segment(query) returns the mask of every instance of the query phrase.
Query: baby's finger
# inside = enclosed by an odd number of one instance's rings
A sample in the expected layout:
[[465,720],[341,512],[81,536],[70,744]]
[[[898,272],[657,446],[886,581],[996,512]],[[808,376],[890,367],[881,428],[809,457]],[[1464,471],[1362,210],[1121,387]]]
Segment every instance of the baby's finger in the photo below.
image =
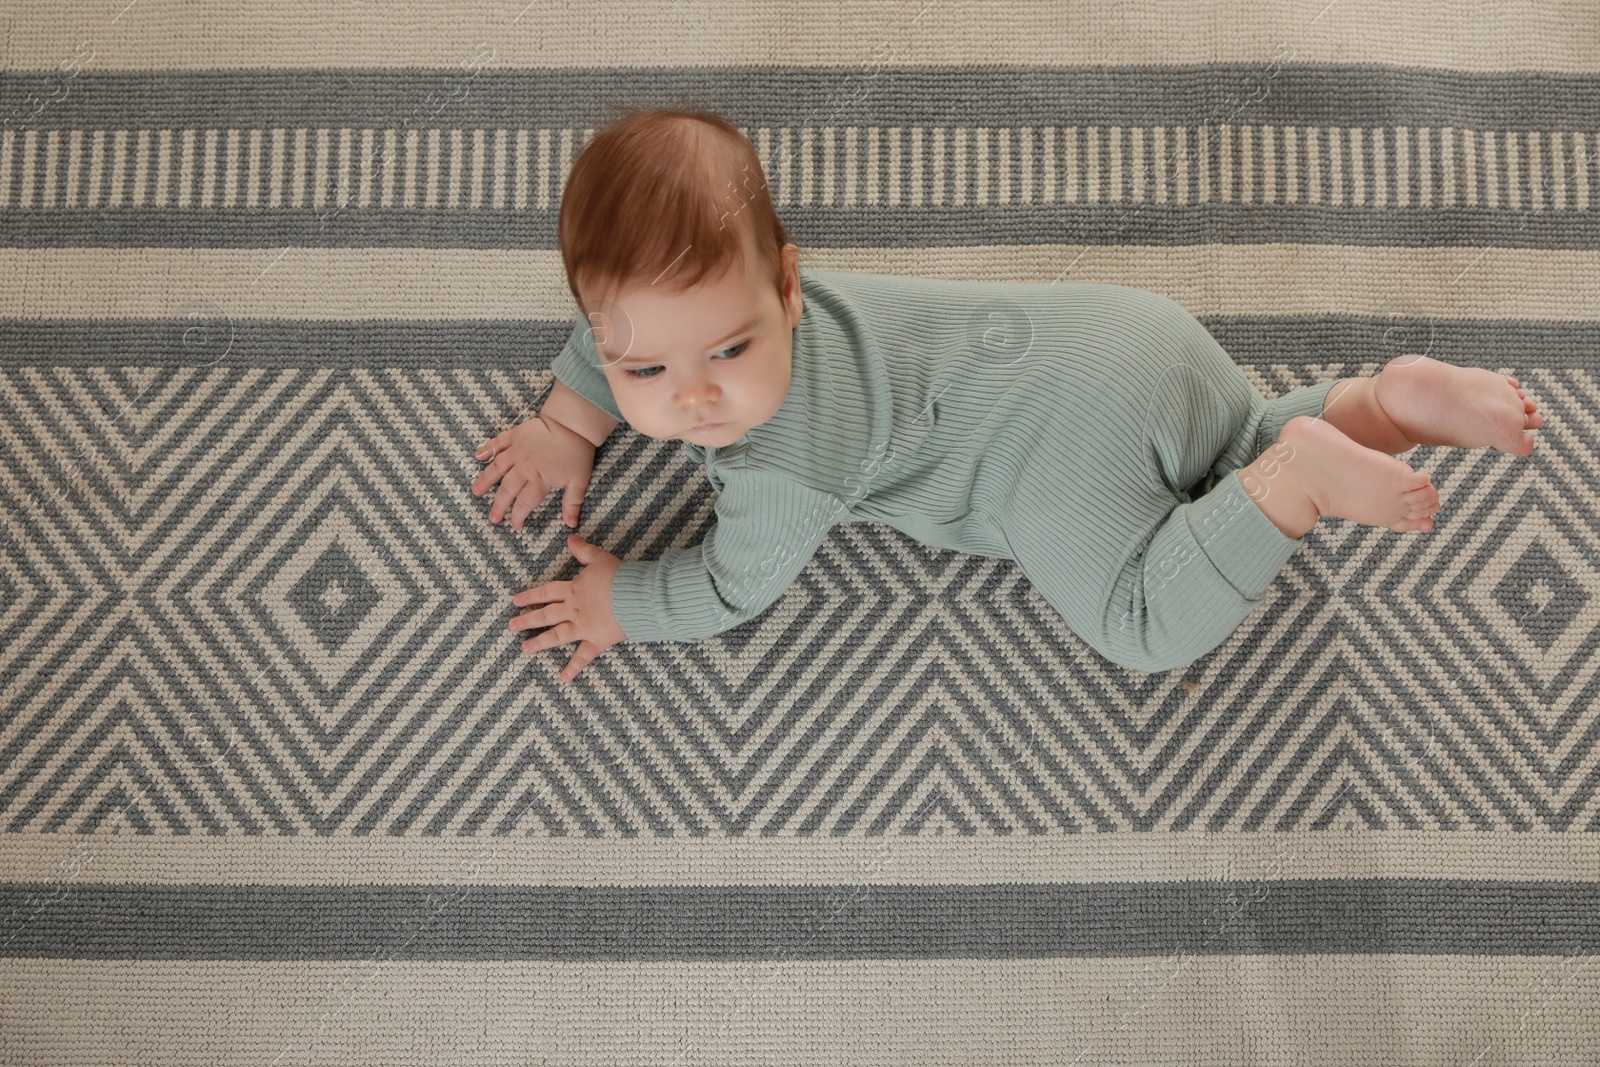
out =
[[557,581],[547,583],[521,591],[513,596],[513,603],[519,606],[526,606],[566,599],[566,590],[561,587],[570,586],[570,582]]
[[482,470],[473,482],[472,491],[475,496],[480,496],[499,481],[500,477],[510,466],[510,460],[502,454],[494,457],[487,467]]
[[549,492],[540,478],[531,478],[524,485],[514,501],[512,512],[512,527],[518,531],[523,530],[526,519],[532,512],[540,507]]
[[510,511],[513,503],[528,480],[525,474],[514,468],[507,472],[496,492],[490,514],[490,521],[498,523]]
[[563,511],[566,524],[576,530],[579,525],[581,507],[585,496],[587,485],[587,480],[573,481],[563,489]]
[[576,638],[571,632],[571,625],[565,621],[556,621],[540,633],[521,642],[520,649],[525,653],[532,653],[570,643]]
[[535,607],[514,616],[508,621],[508,628],[514,632],[532,629],[544,629],[563,621],[553,616],[562,609],[559,602],[545,607]]
[[588,641],[580,641],[577,649],[560,676],[563,681],[569,681],[576,677],[593,659],[595,655],[594,645]]

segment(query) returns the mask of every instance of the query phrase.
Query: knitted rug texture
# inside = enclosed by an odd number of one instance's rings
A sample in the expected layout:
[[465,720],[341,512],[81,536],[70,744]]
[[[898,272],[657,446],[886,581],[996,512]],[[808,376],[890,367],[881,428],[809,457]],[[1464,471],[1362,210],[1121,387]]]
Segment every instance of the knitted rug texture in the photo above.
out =
[[[0,1065],[155,1064],[1539,1064],[1600,1062],[1600,535],[1600,14],[1591,2],[918,3],[370,4],[79,0],[0,14]],[[1118,668],[1077,639],[1011,561],[939,551],[879,524],[838,525],[781,600],[756,619],[702,643],[620,644],[562,683],[572,644],[527,655],[507,625],[518,590],[578,576],[555,492],[517,533],[471,491],[479,443],[537,412],[575,315],[555,238],[563,180],[610,103],[715,109],[750,137],[805,268],[1001,281],[1113,282],[1167,294],[1197,315],[1265,395],[1379,369],[1408,352],[1515,376],[1546,417],[1532,455],[1421,446],[1402,459],[1430,472],[1443,504],[1430,535],[1323,520],[1234,636],[1184,669],[1150,674]],[[579,532],[627,561],[696,544],[714,523],[715,492],[681,447],[620,427],[600,449]]]

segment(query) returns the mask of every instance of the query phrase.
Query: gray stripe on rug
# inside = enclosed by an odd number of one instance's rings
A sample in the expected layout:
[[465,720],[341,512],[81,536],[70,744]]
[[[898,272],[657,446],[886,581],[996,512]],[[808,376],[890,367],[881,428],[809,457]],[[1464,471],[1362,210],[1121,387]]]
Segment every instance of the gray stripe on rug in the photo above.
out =
[[1329,879],[1238,882],[1205,881],[1079,884],[568,887],[479,885],[229,886],[212,885],[0,884],[2,957],[304,960],[384,956],[415,960],[681,960],[1053,957],[1163,954],[1422,953],[1549,955],[1600,951],[1600,884],[1586,882],[1402,879]]

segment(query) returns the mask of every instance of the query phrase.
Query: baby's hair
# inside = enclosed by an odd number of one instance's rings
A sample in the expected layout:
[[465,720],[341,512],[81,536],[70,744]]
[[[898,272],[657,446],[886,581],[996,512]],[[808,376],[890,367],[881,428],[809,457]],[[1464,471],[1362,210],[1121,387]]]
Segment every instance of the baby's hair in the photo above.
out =
[[649,109],[606,103],[625,115],[596,133],[575,158],[563,190],[557,233],[569,287],[582,312],[590,314],[579,293],[579,281],[599,303],[633,282],[657,283],[676,291],[722,275],[728,268],[745,266],[745,234],[752,236],[757,265],[783,291],[782,249],[791,239],[773,207],[760,161],[750,141],[728,120],[709,110]]

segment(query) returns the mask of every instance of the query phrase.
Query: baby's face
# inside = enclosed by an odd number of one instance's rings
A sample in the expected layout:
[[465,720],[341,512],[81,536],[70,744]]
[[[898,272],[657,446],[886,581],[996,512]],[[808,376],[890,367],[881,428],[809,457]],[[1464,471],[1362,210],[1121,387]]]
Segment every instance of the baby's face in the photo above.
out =
[[608,327],[594,329],[595,347],[620,412],[636,431],[659,439],[685,439],[704,446],[721,447],[735,442],[750,428],[769,420],[783,404],[791,382],[792,331],[803,311],[797,267],[797,246],[784,247],[785,289],[781,299],[767,274],[731,268],[721,277],[682,291],[638,283],[620,292],[613,305],[596,308],[590,319]]

